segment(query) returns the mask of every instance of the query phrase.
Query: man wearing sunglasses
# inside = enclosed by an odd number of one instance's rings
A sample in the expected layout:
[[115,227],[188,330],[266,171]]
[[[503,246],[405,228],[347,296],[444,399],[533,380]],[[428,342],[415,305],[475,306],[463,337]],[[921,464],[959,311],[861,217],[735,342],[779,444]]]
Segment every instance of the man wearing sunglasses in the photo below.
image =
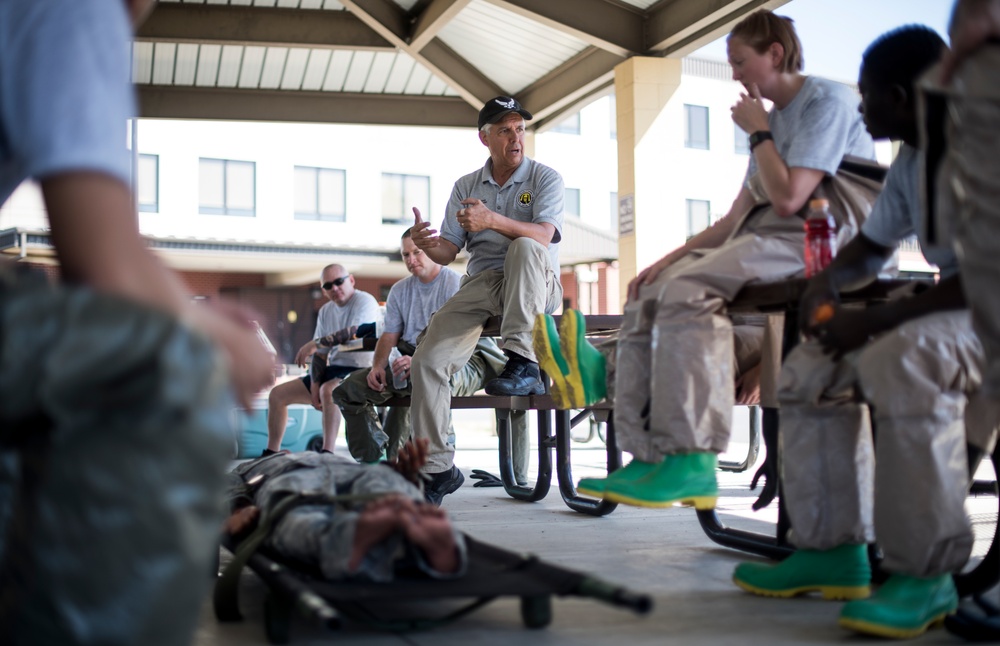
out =
[[271,389],[268,400],[268,444],[262,455],[268,455],[280,450],[288,416],[288,405],[293,404],[311,404],[323,412],[323,450],[332,452],[341,423],[341,411],[332,401],[331,394],[346,376],[358,369],[372,367],[373,352],[340,353],[338,347],[325,347],[319,340],[346,328],[376,321],[380,318],[378,302],[372,295],[356,290],[354,277],[342,265],[330,264],[321,273],[320,286],[324,295],[329,301],[319,310],[314,339],[301,346],[294,361],[303,368],[311,355],[310,372],[300,380],[286,382]]

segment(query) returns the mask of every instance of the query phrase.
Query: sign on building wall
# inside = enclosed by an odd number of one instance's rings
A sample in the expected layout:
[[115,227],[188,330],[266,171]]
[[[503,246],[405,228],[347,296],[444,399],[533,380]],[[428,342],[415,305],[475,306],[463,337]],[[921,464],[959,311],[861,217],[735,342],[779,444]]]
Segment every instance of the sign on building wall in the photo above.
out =
[[634,234],[634,195],[630,194],[620,197],[618,206],[619,224],[619,236],[631,235]]

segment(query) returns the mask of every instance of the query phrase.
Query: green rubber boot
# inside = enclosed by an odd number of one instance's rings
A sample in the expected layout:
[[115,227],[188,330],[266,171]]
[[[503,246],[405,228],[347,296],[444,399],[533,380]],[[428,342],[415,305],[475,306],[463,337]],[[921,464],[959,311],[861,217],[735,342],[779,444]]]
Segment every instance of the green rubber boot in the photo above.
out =
[[559,339],[568,367],[566,380],[571,386],[572,391],[583,396],[575,400],[573,408],[583,408],[606,398],[607,392],[606,360],[602,353],[586,340],[586,322],[580,311],[569,309],[562,315],[559,328]]
[[532,334],[532,345],[539,364],[551,380],[550,394],[559,410],[568,410],[578,406],[574,406],[574,402],[583,400],[583,393],[575,391],[576,385],[567,379],[570,369],[562,350],[554,319],[548,314],[541,313],[536,316]]
[[932,625],[943,623],[946,616],[955,612],[958,606],[958,597],[952,577],[948,575],[926,578],[894,574],[876,592],[870,599],[850,602],[843,607],[839,621],[841,626],[862,633],[889,638],[905,639],[920,636]]
[[578,493],[597,498],[603,497],[605,487],[608,482],[621,482],[640,479],[649,474],[658,464],[633,459],[629,464],[611,473],[605,478],[584,478],[580,480],[577,489]]
[[778,564],[767,564],[747,562],[739,564],[733,574],[733,582],[741,588],[754,594],[765,596],[787,598],[811,592],[820,592],[824,599],[837,600],[865,599],[870,595],[871,570],[866,545],[844,544],[829,550],[797,550]]
[[603,498],[607,500],[635,506],[657,508],[670,506],[678,502],[692,504],[696,509],[705,510],[715,508],[718,495],[716,476],[717,455],[710,452],[694,452],[669,455],[645,477],[631,481],[605,483]]

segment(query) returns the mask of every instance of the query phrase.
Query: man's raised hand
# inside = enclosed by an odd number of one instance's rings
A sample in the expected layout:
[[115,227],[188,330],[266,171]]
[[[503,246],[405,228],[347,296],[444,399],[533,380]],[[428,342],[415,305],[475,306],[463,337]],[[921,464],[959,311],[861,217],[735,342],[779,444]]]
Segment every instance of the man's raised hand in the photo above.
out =
[[420,212],[417,207],[413,207],[414,219],[414,224],[411,230],[411,239],[418,248],[425,250],[439,246],[440,240],[436,230],[429,228],[431,223],[422,221]]

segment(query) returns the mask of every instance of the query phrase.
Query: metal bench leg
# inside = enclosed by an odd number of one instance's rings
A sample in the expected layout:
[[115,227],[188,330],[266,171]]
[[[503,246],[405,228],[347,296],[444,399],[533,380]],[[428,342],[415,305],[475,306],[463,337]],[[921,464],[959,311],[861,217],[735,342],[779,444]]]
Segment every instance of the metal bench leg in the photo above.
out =
[[534,487],[516,484],[513,467],[511,427],[510,422],[510,411],[497,409],[496,413],[499,442],[499,466],[500,474],[506,493],[513,498],[524,501],[533,502],[543,499],[547,494],[551,486],[552,464],[551,450],[553,443],[548,411],[538,410],[538,468],[537,477]]
[[730,461],[719,461],[718,466],[719,470],[734,472],[741,472],[745,471],[755,463],[759,452],[760,442],[760,433],[759,406],[749,406],[749,444],[747,454],[745,458],[742,462]]
[[[556,456],[558,481],[561,495],[566,504],[575,511],[589,515],[602,516],[610,513],[617,508],[617,503],[578,496],[576,491],[572,473],[571,458],[571,429],[573,425],[569,410],[556,411]],[[609,418],[606,436],[607,464],[609,473],[621,467],[622,455],[613,432],[613,424]],[[590,414],[582,413],[576,421],[579,422]]]

